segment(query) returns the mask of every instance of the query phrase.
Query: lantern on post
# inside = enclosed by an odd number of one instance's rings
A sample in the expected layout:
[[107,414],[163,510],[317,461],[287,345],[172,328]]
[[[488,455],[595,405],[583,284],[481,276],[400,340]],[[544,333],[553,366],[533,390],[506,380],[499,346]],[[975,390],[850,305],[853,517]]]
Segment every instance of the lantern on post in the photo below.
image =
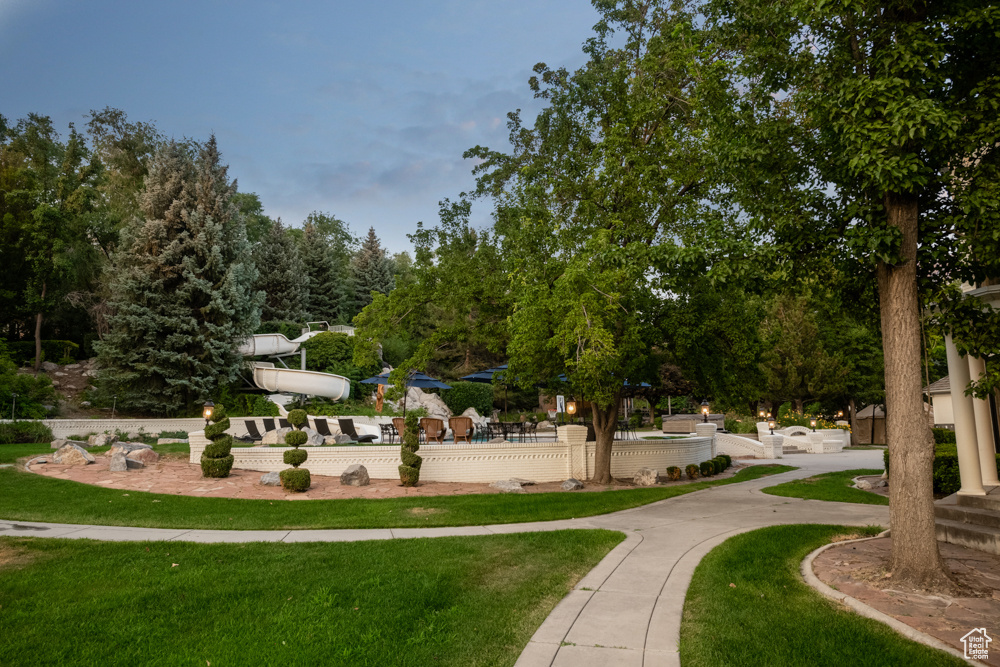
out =
[[707,400],[703,400],[701,404],[701,411],[703,415],[703,422],[706,423],[708,422],[709,408],[709,404]]
[[774,436],[774,429],[776,425],[776,424],[774,420],[770,420],[768,424],[770,431],[770,435]]
[[817,418],[813,418],[810,420],[810,424],[813,431],[814,433],[816,430],[817,422]]
[[205,401],[203,408],[203,416],[206,422],[206,427],[210,421],[214,411],[214,403],[211,401]]

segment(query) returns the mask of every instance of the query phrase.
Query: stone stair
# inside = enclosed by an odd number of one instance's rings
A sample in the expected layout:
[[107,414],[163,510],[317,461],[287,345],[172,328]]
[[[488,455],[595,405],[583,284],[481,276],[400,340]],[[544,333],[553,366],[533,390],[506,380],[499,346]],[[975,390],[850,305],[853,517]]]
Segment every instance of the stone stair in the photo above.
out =
[[800,448],[795,445],[783,445],[782,448],[783,455],[800,454],[807,454],[808,451]]
[[971,548],[995,555],[1000,555],[1000,487],[990,487],[986,496],[962,496],[954,494],[935,503],[936,529],[938,540]]

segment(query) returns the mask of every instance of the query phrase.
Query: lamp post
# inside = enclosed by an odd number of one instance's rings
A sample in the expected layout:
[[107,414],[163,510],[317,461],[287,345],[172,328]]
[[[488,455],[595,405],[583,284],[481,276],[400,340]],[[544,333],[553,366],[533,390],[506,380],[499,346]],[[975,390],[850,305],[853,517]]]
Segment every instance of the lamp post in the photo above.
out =
[[761,421],[765,421],[764,420],[767,414],[765,410],[766,409],[761,408],[759,411],[759,416]]
[[12,404],[11,421],[15,421],[15,415],[16,399],[18,395],[16,392],[12,392]]
[[575,402],[571,401],[572,402],[567,402],[566,407],[567,412],[570,417],[570,421],[575,421],[576,406]]
[[709,408],[709,404],[707,399],[702,401],[701,406],[701,411],[703,415],[703,422],[706,423],[708,422]]
[[115,417],[117,395],[113,395],[113,404],[112,417],[111,415],[112,421]]
[[203,416],[206,422],[206,428],[208,425],[213,413],[214,408],[214,404],[211,400],[204,402],[203,411]]
[[817,423],[817,419],[813,417],[810,421],[810,424],[813,432],[817,431],[816,430]]
[[776,424],[774,420],[770,420],[768,424],[770,431],[770,435],[774,436],[774,429]]

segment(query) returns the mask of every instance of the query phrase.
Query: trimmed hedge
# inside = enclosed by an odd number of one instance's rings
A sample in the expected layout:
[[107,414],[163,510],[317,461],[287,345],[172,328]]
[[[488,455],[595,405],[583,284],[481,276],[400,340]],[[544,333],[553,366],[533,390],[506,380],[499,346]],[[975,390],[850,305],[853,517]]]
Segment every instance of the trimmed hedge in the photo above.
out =
[[956,444],[956,435],[953,430],[941,428],[932,428],[935,444]]
[[695,464],[688,464],[685,469],[688,479],[692,480],[696,479],[699,475],[699,466]]
[[[948,452],[944,453],[938,452],[935,456],[933,466],[933,492],[938,495],[949,495],[958,491],[961,487],[960,473],[957,453]],[[887,449],[883,455],[886,472],[889,470],[889,453]],[[996,454],[996,460],[997,470],[1000,475],[1000,454]]]
[[288,432],[285,436],[285,445],[288,446],[297,447],[305,444],[308,440],[308,435],[302,431],[297,430]]
[[49,427],[39,422],[31,421],[18,421],[9,423],[0,423],[0,444],[17,444],[51,442],[54,438],[52,431]]
[[705,461],[700,464],[700,472],[703,477],[713,476],[715,473],[715,465],[710,459],[709,461]]
[[681,469],[676,466],[671,466],[666,469],[666,474],[667,478],[671,481],[676,481],[680,480],[682,473]]
[[310,470],[303,468],[288,468],[280,472],[279,476],[282,486],[286,490],[296,492],[303,492],[308,490],[311,485],[311,479]]
[[480,415],[488,415],[492,413],[493,407],[493,385],[488,383],[462,382],[451,383],[451,389],[442,391],[441,398],[455,415],[460,415],[470,407],[475,408]]
[[308,457],[308,453],[302,449],[292,449],[284,452],[283,456],[283,460],[286,465],[290,465],[294,467],[297,467],[306,461]]

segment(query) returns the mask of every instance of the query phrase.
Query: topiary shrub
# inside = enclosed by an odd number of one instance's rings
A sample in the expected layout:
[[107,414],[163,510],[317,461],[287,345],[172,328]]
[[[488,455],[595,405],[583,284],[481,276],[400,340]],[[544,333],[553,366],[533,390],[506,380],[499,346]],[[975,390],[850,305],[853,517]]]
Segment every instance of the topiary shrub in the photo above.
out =
[[699,475],[699,466],[695,464],[690,464],[686,466],[686,473],[688,478],[692,480],[696,479]]
[[485,383],[463,382],[453,382],[450,389],[442,391],[441,398],[455,415],[460,415],[470,407],[475,408],[480,415],[489,415],[493,408],[493,388],[491,384]]
[[289,431],[285,436],[285,444],[295,448],[284,453],[283,458],[285,463],[294,467],[280,471],[279,476],[283,489],[294,492],[304,492],[311,486],[311,473],[306,469],[298,467],[308,459],[308,452],[297,448],[308,440],[308,435],[300,429],[308,423],[308,416],[304,410],[296,409],[288,413],[288,421],[296,430]]
[[680,480],[682,473],[681,469],[676,466],[671,466],[666,469],[666,475],[669,481],[676,481]]
[[422,458],[415,453],[419,448],[419,434],[417,417],[413,413],[409,413],[406,418],[404,434],[401,447],[401,464],[398,468],[401,484],[406,487],[415,486],[419,480],[419,471],[422,464]]
[[297,492],[305,492],[311,487],[311,476],[309,470],[302,468],[289,468],[279,472],[279,477],[283,488],[288,491]]
[[723,472],[728,467],[725,461],[722,457],[717,456],[713,461],[716,465],[716,474]]
[[715,473],[715,467],[712,461],[705,461],[700,464],[700,472],[703,477],[713,476]]
[[205,436],[212,441],[206,448],[201,457],[201,466],[204,478],[224,478],[229,476],[235,458],[230,453],[233,443],[233,438],[224,432],[230,427],[230,421],[223,405],[214,406],[211,422],[205,429]]
[[732,465],[732,459],[730,455],[726,454],[720,454],[719,457],[723,459],[726,463],[726,468],[731,467]]

